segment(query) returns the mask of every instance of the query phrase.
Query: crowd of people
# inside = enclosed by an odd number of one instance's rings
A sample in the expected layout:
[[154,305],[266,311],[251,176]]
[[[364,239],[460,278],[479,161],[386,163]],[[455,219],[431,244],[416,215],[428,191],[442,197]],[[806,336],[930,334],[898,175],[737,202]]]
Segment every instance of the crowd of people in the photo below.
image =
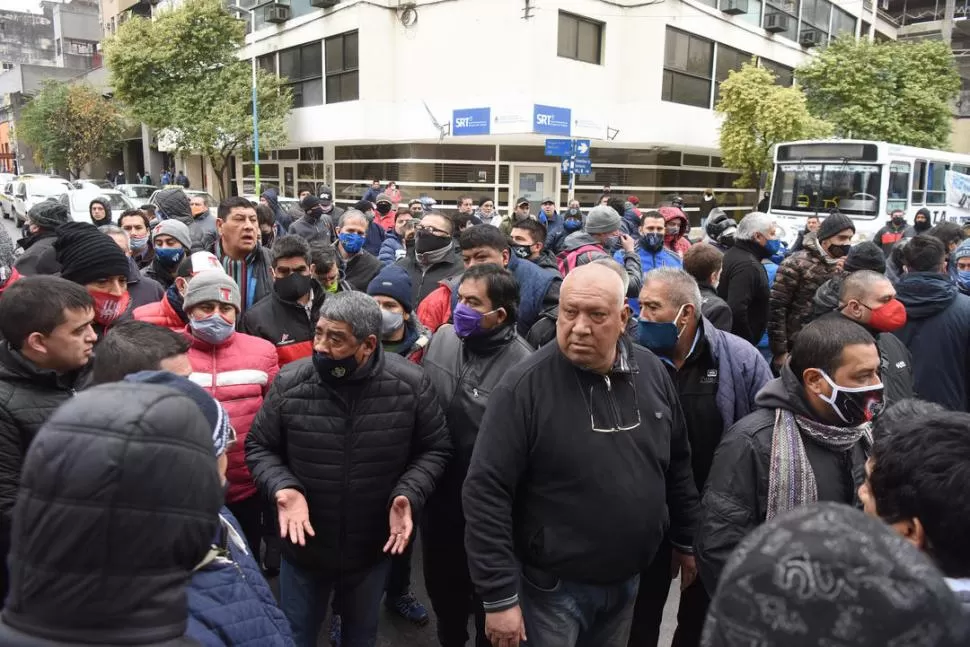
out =
[[[873,241],[856,242],[853,219],[836,212],[809,220],[789,252],[770,215],[753,211],[737,221],[705,197],[703,240],[691,243],[689,217],[676,200],[651,209],[608,191],[591,207],[519,200],[502,216],[493,198],[461,197],[453,214],[426,198],[405,202],[396,186],[375,181],[361,201],[344,210],[326,185],[300,198],[301,215],[284,214],[273,188],[254,201],[226,197],[214,217],[177,187],[160,192],[153,212],[97,210],[96,224],[72,222],[66,207],[53,200],[36,204],[16,245],[0,229],[0,552],[3,556],[0,646],[137,645],[315,645],[325,624],[332,645],[373,647],[382,607],[419,626],[434,621],[441,646],[657,647],[672,581],[680,584],[675,647],[970,645],[970,564],[961,544],[970,531],[970,247],[959,225],[918,220],[910,228],[899,211]],[[419,533],[427,602],[413,593],[412,552]],[[278,598],[266,582],[278,576]]]

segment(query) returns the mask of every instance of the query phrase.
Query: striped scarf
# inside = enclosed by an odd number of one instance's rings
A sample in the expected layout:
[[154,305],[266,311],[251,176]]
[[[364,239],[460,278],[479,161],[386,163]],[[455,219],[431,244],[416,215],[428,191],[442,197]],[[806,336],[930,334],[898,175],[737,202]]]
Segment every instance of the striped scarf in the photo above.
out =
[[802,437],[802,433],[821,446],[833,451],[846,452],[862,439],[867,455],[872,445],[871,423],[867,422],[855,427],[840,427],[825,425],[783,409],[777,409],[771,448],[766,520],[770,520],[779,515],[795,508],[817,502],[818,495],[815,475],[807,456]]
[[243,311],[251,304],[250,301],[254,295],[249,295],[249,274],[256,256],[256,252],[258,248],[246,256],[244,260],[237,261],[228,256],[223,254],[221,247],[221,241],[217,240],[215,246],[215,254],[220,261],[225,271],[236,283],[240,290],[241,306]]

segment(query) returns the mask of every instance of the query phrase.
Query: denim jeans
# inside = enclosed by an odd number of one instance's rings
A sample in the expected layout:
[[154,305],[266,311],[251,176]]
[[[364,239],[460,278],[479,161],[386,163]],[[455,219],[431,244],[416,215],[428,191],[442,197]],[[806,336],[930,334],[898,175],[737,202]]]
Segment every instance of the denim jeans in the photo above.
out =
[[280,606],[290,623],[296,647],[316,647],[318,635],[332,594],[339,596],[342,625],[342,647],[373,647],[377,639],[380,604],[383,595],[389,567],[389,560],[383,559],[376,565],[366,570],[348,573],[307,571],[293,565],[283,558],[280,573]]
[[630,629],[639,580],[639,574],[619,583],[608,585],[586,584],[564,580],[525,567],[521,580],[520,601],[524,619],[528,647],[626,647]]

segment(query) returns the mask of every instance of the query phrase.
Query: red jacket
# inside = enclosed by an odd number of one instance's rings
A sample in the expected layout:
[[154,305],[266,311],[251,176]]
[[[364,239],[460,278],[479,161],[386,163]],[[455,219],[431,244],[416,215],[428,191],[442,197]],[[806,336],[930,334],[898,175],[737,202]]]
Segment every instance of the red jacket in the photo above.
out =
[[276,351],[272,343],[256,337],[237,332],[222,346],[213,346],[192,336],[187,326],[182,328],[192,345],[187,353],[194,373],[189,378],[202,387],[225,407],[236,434],[236,441],[227,452],[228,462],[227,479],[229,486],[226,503],[234,503],[256,495],[257,490],[245,461],[245,441],[253,421],[279,369]]
[[416,313],[420,322],[434,334],[440,327],[450,321],[452,314],[452,306],[451,301],[452,291],[446,281],[441,281],[438,286],[419,303]]
[[166,294],[161,301],[151,303],[135,308],[132,315],[135,320],[143,321],[167,328],[177,332],[181,331],[186,328],[186,324],[171,305]]

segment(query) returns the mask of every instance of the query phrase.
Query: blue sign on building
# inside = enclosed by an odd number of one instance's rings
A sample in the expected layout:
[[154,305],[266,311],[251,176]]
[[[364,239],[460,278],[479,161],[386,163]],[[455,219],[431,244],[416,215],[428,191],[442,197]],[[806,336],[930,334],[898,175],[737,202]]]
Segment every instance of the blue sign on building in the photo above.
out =
[[569,157],[572,153],[572,140],[568,139],[562,139],[550,138],[545,140],[545,149],[544,153],[546,156],[557,157]]
[[581,158],[577,157],[574,161],[573,172],[578,175],[589,175],[592,173],[591,162],[590,158]]
[[571,110],[567,108],[547,106],[535,104],[534,109],[533,129],[535,133],[542,134],[570,136],[571,131]]
[[453,121],[452,134],[456,136],[485,135],[490,134],[490,108],[473,108],[471,109],[461,109],[453,111]]
[[590,158],[591,141],[588,139],[577,139],[575,142],[574,155],[578,158]]

